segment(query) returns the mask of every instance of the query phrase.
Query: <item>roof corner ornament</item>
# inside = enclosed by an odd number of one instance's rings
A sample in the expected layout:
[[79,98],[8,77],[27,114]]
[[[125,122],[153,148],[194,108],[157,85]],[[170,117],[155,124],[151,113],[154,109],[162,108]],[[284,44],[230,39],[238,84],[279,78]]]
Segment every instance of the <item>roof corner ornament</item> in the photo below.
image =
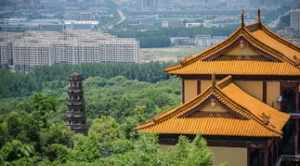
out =
[[260,25],[262,23],[261,20],[261,10],[262,9],[258,8],[257,13],[257,21]]
[[244,8],[241,12],[241,27],[244,27],[245,26],[244,17],[245,13]]
[[295,59],[296,66],[299,66],[300,64],[300,60],[295,54],[293,57],[294,61]]
[[271,120],[270,115],[267,115],[267,114],[263,112],[261,115],[262,120],[265,125],[271,124],[270,123],[270,118]]

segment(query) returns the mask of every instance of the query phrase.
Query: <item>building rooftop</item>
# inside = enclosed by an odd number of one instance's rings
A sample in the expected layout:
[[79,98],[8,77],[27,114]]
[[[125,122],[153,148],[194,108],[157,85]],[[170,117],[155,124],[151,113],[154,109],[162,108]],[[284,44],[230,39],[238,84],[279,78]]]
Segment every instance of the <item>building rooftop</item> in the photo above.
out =
[[200,134],[206,136],[260,137],[282,137],[282,130],[289,118],[289,114],[281,112],[249,94],[243,90],[232,80],[232,76],[238,75],[243,76],[285,76],[299,78],[300,74],[300,48],[273,33],[261,23],[260,11],[258,11],[257,23],[245,27],[244,20],[244,14],[241,15],[241,26],[224,41],[202,52],[186,58],[181,61],[181,63],[171,66],[165,69],[167,73],[182,76],[210,76],[211,74],[226,77],[217,83],[215,83],[215,77],[212,77],[212,85],[194,98],[174,109],[160,114],[144,124],[139,125],[136,129],[140,132],[145,132],[165,134]]
[[273,76],[284,76],[282,75],[291,76],[300,76],[300,70],[299,68],[284,62],[283,63],[279,62],[261,61],[247,60],[237,62],[239,61],[197,61],[187,66],[185,66],[175,70],[170,70],[168,74],[181,75],[206,75],[210,73],[214,73],[218,75],[248,75],[261,76],[259,75],[266,76],[264,75]]
[[[300,65],[300,48],[275,34],[262,24],[259,18],[259,22],[248,26],[242,25],[224,41],[216,45],[201,52],[186,58],[179,64],[168,67],[166,70],[169,74],[182,75],[190,75],[209,74],[213,72],[217,74],[225,74],[236,75],[240,74],[247,75],[276,75],[280,76],[289,75],[295,75],[300,76],[299,63]],[[259,67],[250,67],[254,65]]]
[[[137,129],[140,132],[147,132],[165,134],[200,134],[206,136],[238,136],[245,137],[243,136],[252,137],[282,137],[282,129],[289,118],[288,114],[279,111],[264,103],[248,94],[241,89],[231,80],[231,76],[228,76],[215,85],[213,84],[198,96],[192,100],[170,111],[165,112],[155,117],[150,121],[138,126]],[[217,107],[221,107],[221,111],[216,111]]]

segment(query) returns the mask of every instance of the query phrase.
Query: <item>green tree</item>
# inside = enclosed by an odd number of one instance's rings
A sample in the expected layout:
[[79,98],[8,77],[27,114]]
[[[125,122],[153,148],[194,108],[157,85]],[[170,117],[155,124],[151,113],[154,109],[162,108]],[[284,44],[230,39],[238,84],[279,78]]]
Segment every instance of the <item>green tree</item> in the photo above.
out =
[[38,146],[39,138],[39,132],[40,130],[38,124],[38,120],[34,119],[30,114],[23,112],[13,112],[9,114],[8,114],[3,124],[2,125],[6,126],[9,141],[10,140],[17,139],[22,141],[22,142],[35,144],[35,146]]
[[70,151],[68,147],[62,144],[53,144],[49,145],[45,151],[46,151],[47,156],[50,161],[54,161],[58,163],[65,163],[68,159],[69,151]]
[[187,154],[189,154],[185,160],[184,164],[182,165],[186,165],[203,166],[208,166],[212,165],[212,155],[210,151],[208,149],[206,142],[203,137],[199,136],[196,136],[191,144],[192,145],[190,151],[191,152]]
[[9,138],[7,137],[9,137],[7,129],[6,123],[0,123],[0,148],[4,145]]
[[49,116],[51,113],[56,111],[56,108],[57,102],[56,98],[52,96],[48,96],[40,93],[37,93],[35,94],[27,100],[24,101],[18,105],[18,109],[23,110],[32,114],[33,118],[34,118],[40,121],[39,122],[40,127],[46,127],[50,124],[48,124]]
[[172,152],[167,152],[166,156],[168,156],[166,162],[168,166],[168,164],[176,166],[186,165],[193,166],[211,166],[212,164],[212,155],[210,151],[209,151],[205,141],[203,137],[199,136],[196,136],[192,142],[189,141],[187,137],[181,136],[179,139],[178,144],[177,144]]
[[98,147],[98,144],[96,139],[91,139],[90,137],[79,134],[77,134],[73,137],[74,145],[69,155],[70,155],[70,160],[75,161],[79,161],[90,162],[95,161],[95,160],[100,158],[100,151]]
[[23,144],[21,141],[17,140],[13,140],[9,142],[8,142],[1,148],[0,153],[0,159],[2,163],[4,163],[16,160],[23,158],[28,158],[34,155],[34,149],[31,145],[27,144]]
[[73,134],[69,128],[65,127],[63,123],[54,123],[48,128],[43,128],[41,132],[40,133],[40,142],[43,149],[43,151],[47,151],[50,145],[51,146],[53,144],[59,144],[64,145],[68,147],[71,147],[73,144],[72,140],[72,136]]
[[95,119],[92,124],[90,128],[88,133],[89,137],[94,138],[98,141],[101,142],[109,142],[113,140],[115,140],[121,137],[120,128],[118,123],[112,117],[108,116],[102,116],[102,117]]

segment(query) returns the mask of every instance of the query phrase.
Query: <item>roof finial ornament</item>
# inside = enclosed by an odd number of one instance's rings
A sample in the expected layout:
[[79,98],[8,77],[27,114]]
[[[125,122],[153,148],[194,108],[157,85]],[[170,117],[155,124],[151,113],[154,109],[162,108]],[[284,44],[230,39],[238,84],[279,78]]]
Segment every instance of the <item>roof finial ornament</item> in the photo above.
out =
[[244,17],[245,14],[244,9],[242,9],[241,14],[241,27],[244,27],[245,26]]
[[261,23],[261,10],[262,9],[258,8],[257,15],[257,21],[260,25]]

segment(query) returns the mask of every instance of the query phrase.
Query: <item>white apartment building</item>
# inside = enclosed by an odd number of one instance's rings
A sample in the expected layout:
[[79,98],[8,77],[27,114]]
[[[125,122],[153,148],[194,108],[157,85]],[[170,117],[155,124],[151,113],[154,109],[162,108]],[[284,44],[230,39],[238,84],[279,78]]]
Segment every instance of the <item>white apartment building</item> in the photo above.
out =
[[[137,40],[130,38],[117,38],[107,34],[99,33],[93,31],[79,30],[71,30],[73,31],[55,32],[26,32],[9,42],[3,42],[6,44],[0,44],[0,50],[1,66],[9,63],[9,52],[11,52],[12,64],[16,70],[26,72],[30,71],[33,67],[41,65],[66,64],[74,64],[97,63],[109,62],[118,63],[139,63],[139,43]],[[8,44],[12,47],[7,47]]]
[[300,32],[300,9],[294,9],[296,10],[291,10],[290,13],[290,27],[294,30],[298,32]]
[[219,36],[203,35],[197,35],[195,38],[195,45],[200,48],[203,49],[205,49],[214,45],[220,42],[226,38],[226,36]]
[[6,32],[0,32],[0,68],[8,68],[9,65],[12,65],[12,42],[17,39],[20,38],[21,34],[22,33]]
[[4,68],[8,66],[9,64],[8,51],[8,47],[7,43],[0,42],[0,68],[4,67],[2,68]]

